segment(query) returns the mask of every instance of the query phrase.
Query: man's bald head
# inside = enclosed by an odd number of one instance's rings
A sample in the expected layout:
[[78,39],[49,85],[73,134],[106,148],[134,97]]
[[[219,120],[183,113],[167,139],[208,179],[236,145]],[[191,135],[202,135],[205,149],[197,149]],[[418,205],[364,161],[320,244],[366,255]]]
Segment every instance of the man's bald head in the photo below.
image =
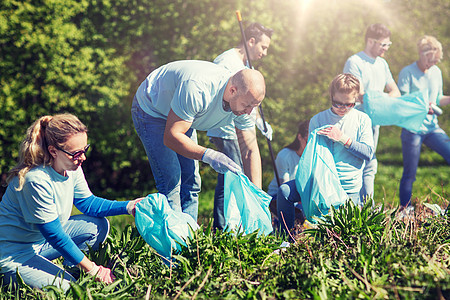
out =
[[264,78],[260,72],[252,69],[245,69],[238,72],[230,78],[225,91],[223,100],[228,103],[229,103],[230,107],[234,114],[238,115],[246,114],[250,114],[253,108],[257,107],[263,100],[265,96],[265,83]]
[[243,95],[249,93],[256,99],[264,99],[265,95],[265,81],[263,75],[259,71],[251,69],[243,69],[235,74],[231,79],[231,84],[237,88],[239,94]]

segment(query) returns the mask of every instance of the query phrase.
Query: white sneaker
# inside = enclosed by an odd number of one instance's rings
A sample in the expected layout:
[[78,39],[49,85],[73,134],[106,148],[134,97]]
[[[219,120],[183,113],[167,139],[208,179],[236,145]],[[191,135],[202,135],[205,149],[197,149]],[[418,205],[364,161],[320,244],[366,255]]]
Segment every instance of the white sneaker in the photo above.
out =
[[398,214],[398,215],[400,219],[409,218],[415,217],[414,216],[414,214],[415,210],[413,206],[409,206],[405,208]]

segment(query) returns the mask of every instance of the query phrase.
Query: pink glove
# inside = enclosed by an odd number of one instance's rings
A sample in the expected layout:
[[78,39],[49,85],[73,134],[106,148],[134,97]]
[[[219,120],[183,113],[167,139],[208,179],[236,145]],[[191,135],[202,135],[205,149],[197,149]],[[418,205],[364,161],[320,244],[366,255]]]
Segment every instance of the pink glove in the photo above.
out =
[[343,145],[348,148],[352,142],[350,138],[343,133],[339,128],[335,126],[331,126],[323,129],[316,133],[318,134],[326,136],[333,141],[341,143]]
[[135,211],[136,213],[135,207],[136,209],[136,204],[145,198],[139,198],[134,200],[129,201],[126,207],[128,214],[133,215],[131,216],[135,217]]
[[115,281],[115,277],[110,269],[102,266],[97,266],[94,262],[92,268],[87,274],[94,276],[95,276],[97,281],[102,282],[108,284],[110,284]]

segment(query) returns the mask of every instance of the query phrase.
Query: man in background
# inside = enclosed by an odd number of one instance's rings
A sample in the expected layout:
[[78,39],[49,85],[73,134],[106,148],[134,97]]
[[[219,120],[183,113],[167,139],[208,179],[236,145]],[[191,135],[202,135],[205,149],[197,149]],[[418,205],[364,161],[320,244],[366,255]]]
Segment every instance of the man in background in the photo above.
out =
[[[360,101],[362,101],[362,95],[367,91],[378,91],[383,92],[386,90],[390,97],[400,97],[400,92],[393,78],[392,74],[386,61],[383,57],[386,52],[390,47],[392,43],[390,39],[391,32],[385,25],[377,23],[369,26],[366,31],[365,40],[365,46],[364,50],[353,55],[346,61],[343,72],[352,74],[358,78],[361,84]],[[377,172],[377,160],[375,154],[379,133],[379,125],[373,127],[374,149],[374,154],[371,160],[367,162],[363,171],[363,184],[360,193],[361,199],[370,198],[373,200],[375,175]]]
[[[238,47],[232,48],[224,52],[214,59],[214,63],[223,66],[233,74],[249,66],[244,43],[246,44],[249,54],[250,61],[256,61],[266,56],[271,40],[273,30],[258,23],[251,23],[245,30],[246,41],[242,40]],[[239,165],[242,166],[242,159],[235,129],[235,124],[228,124],[230,125],[212,129],[207,131],[207,135],[218,150],[226,155]],[[224,175],[219,173],[215,191],[214,202],[214,210],[213,214],[214,220],[213,226],[218,229],[222,229],[226,226],[224,214]],[[264,129],[264,124],[262,119],[257,113],[257,108],[252,112],[252,116],[255,120],[256,125],[266,138],[272,140],[272,129],[266,121],[267,132]],[[254,137],[256,141],[256,133],[253,129]]]

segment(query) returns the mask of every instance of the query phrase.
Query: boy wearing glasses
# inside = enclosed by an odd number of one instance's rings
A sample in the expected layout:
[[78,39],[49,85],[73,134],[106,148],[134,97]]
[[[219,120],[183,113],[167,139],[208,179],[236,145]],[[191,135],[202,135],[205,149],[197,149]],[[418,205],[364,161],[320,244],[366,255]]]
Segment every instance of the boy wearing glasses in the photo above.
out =
[[[360,80],[361,84],[360,96],[358,101],[362,101],[362,96],[365,91],[378,91],[383,92],[386,90],[390,97],[400,97],[400,92],[393,78],[392,74],[386,61],[383,57],[386,52],[392,44],[390,40],[391,32],[384,24],[372,24],[367,29],[365,37],[365,49],[353,55],[346,61],[343,72],[352,74]],[[360,194],[362,198],[367,197],[373,198],[375,173],[377,173],[377,160],[375,154],[372,159],[367,164],[363,173],[363,185]],[[373,127],[374,151],[376,150],[379,133],[379,125]]]
[[[309,125],[309,131],[310,133],[316,129],[328,125],[332,125],[317,132],[317,134],[324,135],[330,140],[329,149],[333,156],[340,183],[350,199],[357,205],[362,205],[359,193],[362,185],[362,172],[366,162],[371,159],[374,151],[372,128],[372,124],[370,119],[367,114],[353,108],[359,95],[360,87],[359,80],[354,76],[350,74],[339,74],[333,80],[330,87],[331,108],[321,112],[311,118]],[[277,202],[278,218],[286,223],[287,229],[293,228],[295,219],[294,208],[294,202],[302,202],[296,186],[295,179],[279,186],[277,197]]]

